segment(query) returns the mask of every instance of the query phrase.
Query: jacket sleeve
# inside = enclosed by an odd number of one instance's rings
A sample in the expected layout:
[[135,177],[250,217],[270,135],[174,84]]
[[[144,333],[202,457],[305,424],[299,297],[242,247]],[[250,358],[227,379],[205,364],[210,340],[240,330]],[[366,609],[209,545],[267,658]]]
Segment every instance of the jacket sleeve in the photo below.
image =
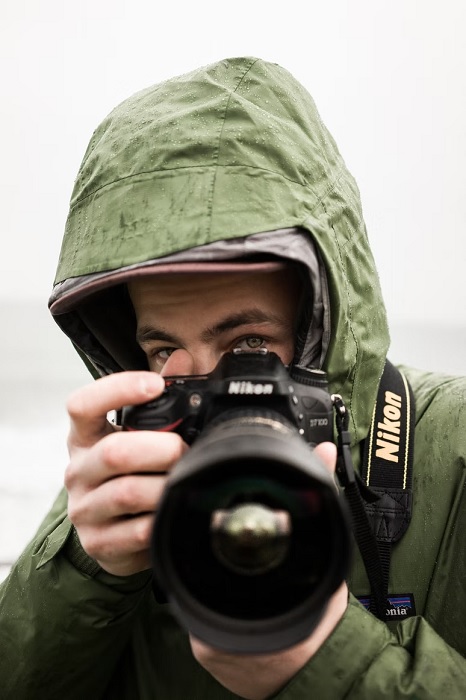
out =
[[413,617],[399,624],[396,635],[391,633],[387,626],[365,610],[354,597],[350,596],[350,601],[344,616],[335,630],[317,653],[280,693],[273,700],[303,700],[313,698],[324,700],[342,699],[349,700],[373,700],[378,697],[387,700],[409,699],[424,700],[437,700],[444,698],[451,700],[463,700],[466,696],[466,660],[442,640],[422,617]]
[[58,509],[56,505],[41,531],[25,550],[0,588],[0,696],[5,700],[28,700],[43,697],[52,700],[65,697],[69,700],[88,697],[97,699],[103,695],[130,634],[133,618],[149,589],[150,574],[146,572],[122,579],[108,575],[97,567],[88,566],[89,572],[85,573],[76,566],[66,552],[72,542],[73,528],[64,511],[52,520]]

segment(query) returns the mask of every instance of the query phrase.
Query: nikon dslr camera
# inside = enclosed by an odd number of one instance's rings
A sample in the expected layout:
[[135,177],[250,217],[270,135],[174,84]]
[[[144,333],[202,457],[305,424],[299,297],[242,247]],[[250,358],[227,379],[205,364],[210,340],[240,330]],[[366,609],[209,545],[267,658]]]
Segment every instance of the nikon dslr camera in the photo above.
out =
[[151,547],[154,573],[181,624],[195,636],[214,647],[241,653],[272,652],[292,646],[311,634],[324,612],[329,599],[346,576],[349,561],[350,531],[345,508],[331,475],[312,452],[317,443],[333,440],[333,408],[325,373],[293,366],[286,368],[275,353],[261,351],[224,354],[214,371],[207,376],[165,377],[166,387],[161,397],[148,403],[123,409],[124,429],[176,431],[191,447],[171,472],[157,512]]

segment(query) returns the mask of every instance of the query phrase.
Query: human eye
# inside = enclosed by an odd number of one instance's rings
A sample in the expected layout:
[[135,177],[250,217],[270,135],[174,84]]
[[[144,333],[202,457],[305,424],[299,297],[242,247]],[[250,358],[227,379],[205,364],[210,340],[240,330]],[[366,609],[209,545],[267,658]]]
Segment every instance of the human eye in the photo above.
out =
[[265,339],[260,336],[246,336],[235,343],[234,349],[239,350],[243,352],[253,352],[265,347],[266,343]]
[[174,352],[175,348],[171,347],[165,347],[167,348],[163,348],[155,350],[153,354],[158,358],[163,361],[166,361],[171,355]]
[[149,363],[153,369],[160,370],[165,364],[173,353],[177,348],[175,347],[156,347],[150,349],[147,353]]

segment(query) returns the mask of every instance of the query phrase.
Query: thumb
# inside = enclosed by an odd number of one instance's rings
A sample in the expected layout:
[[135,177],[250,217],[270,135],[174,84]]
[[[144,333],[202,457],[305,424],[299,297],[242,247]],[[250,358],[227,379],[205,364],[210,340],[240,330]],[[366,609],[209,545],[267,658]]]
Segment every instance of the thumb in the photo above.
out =
[[337,453],[337,449],[335,444],[331,442],[322,442],[315,447],[314,453],[320,460],[328,470],[331,474],[335,474],[336,469]]

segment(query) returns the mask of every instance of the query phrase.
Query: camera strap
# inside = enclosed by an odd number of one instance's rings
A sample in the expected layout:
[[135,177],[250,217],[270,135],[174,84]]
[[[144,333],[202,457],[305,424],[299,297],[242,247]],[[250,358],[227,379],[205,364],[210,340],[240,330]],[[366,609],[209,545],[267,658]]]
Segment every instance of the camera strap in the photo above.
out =
[[388,599],[388,583],[392,547],[406,532],[412,513],[413,450],[415,419],[415,406],[413,392],[405,376],[387,360],[380,383],[372,417],[369,434],[363,444],[361,476],[354,472],[350,450],[349,415],[340,397],[334,397],[338,438],[338,453],[337,472],[351,511],[354,533],[366,570],[371,588],[371,599],[369,609],[381,620],[390,619],[390,603]]

